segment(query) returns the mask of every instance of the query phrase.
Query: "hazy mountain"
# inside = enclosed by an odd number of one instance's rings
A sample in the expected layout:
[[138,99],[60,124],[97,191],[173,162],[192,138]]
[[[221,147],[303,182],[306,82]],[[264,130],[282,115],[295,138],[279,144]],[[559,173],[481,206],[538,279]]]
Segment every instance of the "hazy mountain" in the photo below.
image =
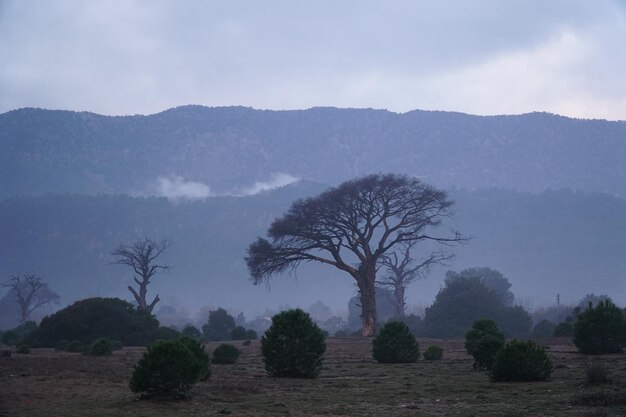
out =
[[[75,195],[49,195],[13,198],[0,202],[0,275],[27,272],[40,274],[61,297],[64,304],[86,296],[129,296],[126,286],[132,282],[130,272],[122,266],[110,265],[110,251],[121,243],[129,243],[143,236],[172,239],[173,245],[163,259],[174,267],[171,271],[158,276],[150,287],[150,294],[160,293],[162,303],[195,307],[209,305],[244,310],[248,316],[282,304],[307,306],[320,299],[336,311],[344,310],[355,289],[347,275],[326,266],[308,265],[299,270],[297,278],[276,277],[269,291],[265,286],[255,287],[250,283],[243,259],[248,245],[259,235],[263,235],[273,219],[283,213],[294,199],[320,193],[326,186],[308,182],[300,182],[273,191],[245,197],[214,197],[193,202],[173,203],[164,198],[136,198],[118,195],[85,196]],[[446,270],[478,266],[489,266],[498,269],[513,282],[512,290],[519,299],[532,298],[536,304],[551,304],[558,292],[564,302],[576,300],[590,292],[609,294],[622,304],[626,290],[626,201],[609,195],[580,193],[566,191],[531,194],[499,190],[469,192],[456,190],[450,193],[455,202],[456,219],[443,227],[456,229],[473,238],[469,243],[455,249],[458,255],[448,266],[435,269],[426,280],[415,282],[408,293],[409,304],[430,303],[441,284]]]
[[265,111],[239,107],[210,108],[198,106],[184,106],[148,116],[107,117],[89,113],[27,109],[11,111],[0,115],[0,198],[23,194],[30,195],[48,192],[153,194],[159,177],[178,177],[208,185],[215,193],[226,193],[268,179],[277,172],[329,184],[371,172],[396,172],[419,176],[427,182],[444,187],[478,188],[501,187],[524,191],[567,188],[626,196],[626,122],[571,119],[544,113],[485,117],[446,112],[416,111],[400,114],[382,110],[321,108],[297,111]]

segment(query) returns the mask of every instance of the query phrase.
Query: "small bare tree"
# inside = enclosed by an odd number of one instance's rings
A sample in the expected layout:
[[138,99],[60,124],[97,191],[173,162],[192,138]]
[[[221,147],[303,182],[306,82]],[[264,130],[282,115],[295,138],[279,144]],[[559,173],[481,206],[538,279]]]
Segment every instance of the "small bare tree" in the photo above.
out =
[[419,279],[424,278],[432,265],[440,264],[454,257],[454,255],[440,251],[435,251],[418,262],[412,257],[411,252],[417,241],[405,242],[397,248],[397,250],[384,255],[380,261],[381,266],[385,268],[387,274],[382,277],[377,283],[380,287],[391,289],[393,292],[392,304],[395,317],[404,317],[406,309],[406,302],[405,293],[408,285]]
[[164,270],[171,268],[167,265],[156,263],[157,258],[172,244],[167,240],[156,241],[148,238],[146,238],[129,245],[121,245],[110,254],[113,256],[112,264],[125,265],[130,266],[134,273],[134,280],[138,286],[138,290],[129,285],[128,288],[133,295],[138,305],[138,309],[151,313],[154,307],[160,299],[158,293],[149,305],[146,300],[147,288],[151,280],[159,269]]
[[1,285],[9,288],[15,295],[15,300],[18,305],[20,312],[20,323],[25,323],[30,317],[33,312],[44,305],[58,304],[59,295],[49,289],[48,284],[43,282],[37,275],[27,273],[20,275],[11,275],[9,281]]

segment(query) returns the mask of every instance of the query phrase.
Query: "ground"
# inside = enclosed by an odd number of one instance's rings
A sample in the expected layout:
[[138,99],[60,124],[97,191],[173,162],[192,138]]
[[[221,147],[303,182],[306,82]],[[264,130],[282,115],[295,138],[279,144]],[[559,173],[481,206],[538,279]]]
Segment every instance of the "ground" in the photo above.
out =
[[[547,382],[523,383],[490,383],[486,374],[472,369],[472,359],[464,352],[462,340],[447,340],[419,339],[421,351],[433,344],[444,346],[444,358],[440,361],[397,365],[377,364],[371,358],[371,339],[353,338],[329,338],[323,370],[318,379],[310,380],[267,377],[262,366],[259,340],[246,347],[240,342],[233,342],[243,352],[236,365],[212,365],[213,375],[208,382],[195,385],[188,401],[162,402],[141,400],[129,390],[128,383],[134,366],[145,349],[128,347],[108,357],[92,357],[46,349],[33,349],[31,354],[13,354],[9,357],[0,356],[0,416],[88,416],[93,417],[116,416],[300,416],[526,416],[626,416],[626,355],[606,355],[601,359],[611,371],[613,382],[602,387],[587,386],[584,365],[588,359],[577,352],[569,340],[559,338],[540,342],[546,346],[555,366],[552,379]],[[584,396],[595,393],[601,399],[587,406]],[[613,402],[607,406],[599,406],[598,402]],[[213,343],[207,346],[210,352],[217,345]]]

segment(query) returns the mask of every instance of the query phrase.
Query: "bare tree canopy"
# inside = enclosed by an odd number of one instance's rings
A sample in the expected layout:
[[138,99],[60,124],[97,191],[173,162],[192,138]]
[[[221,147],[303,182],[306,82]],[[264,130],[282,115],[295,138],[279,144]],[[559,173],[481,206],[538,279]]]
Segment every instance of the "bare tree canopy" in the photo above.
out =
[[138,286],[138,290],[129,285],[128,288],[133,295],[138,304],[138,308],[151,313],[154,307],[160,299],[158,293],[149,305],[146,300],[147,287],[158,270],[165,270],[170,268],[168,265],[156,263],[158,257],[164,253],[172,244],[167,240],[156,241],[148,238],[146,238],[129,245],[121,245],[110,254],[113,256],[112,264],[126,265],[130,267],[134,273],[134,280]]
[[432,266],[436,264],[440,264],[454,257],[453,254],[442,251],[433,251],[427,256],[416,261],[411,253],[413,248],[418,241],[400,243],[395,250],[389,252],[382,256],[380,262],[381,266],[385,268],[386,273],[377,283],[379,286],[393,290],[393,305],[395,317],[401,317],[405,315],[406,305],[405,293],[408,286],[416,280],[424,278]]
[[431,234],[432,230],[440,226],[442,219],[451,215],[450,207],[452,203],[444,192],[424,184],[416,178],[391,174],[376,174],[348,181],[315,197],[296,201],[284,216],[274,221],[268,231],[269,240],[260,238],[249,246],[246,260],[253,282],[257,284],[270,279],[272,275],[296,268],[303,262],[315,261],[330,265],[348,273],[356,282],[360,292],[364,336],[372,336],[375,330],[376,314],[375,292],[376,276],[379,260],[387,253],[399,245],[428,240],[448,245],[463,239],[456,231],[447,236],[438,236]]
[[27,273],[20,275],[11,275],[9,280],[3,286],[8,287],[15,295],[15,300],[18,305],[20,312],[20,322],[25,323],[30,317],[33,312],[44,305],[57,304],[60,298],[58,294],[49,289],[48,284],[44,282],[36,275]]

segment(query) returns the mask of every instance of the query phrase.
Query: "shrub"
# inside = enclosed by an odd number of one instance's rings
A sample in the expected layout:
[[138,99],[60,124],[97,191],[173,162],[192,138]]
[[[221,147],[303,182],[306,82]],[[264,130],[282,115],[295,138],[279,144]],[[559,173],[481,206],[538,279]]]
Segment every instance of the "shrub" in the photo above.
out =
[[78,341],[87,346],[100,337],[120,341],[126,346],[143,346],[157,339],[168,337],[177,336],[177,332],[170,329],[160,328],[158,320],[146,312],[137,310],[134,306],[127,302],[116,298],[89,298],[77,302],[43,319],[38,328],[26,339],[30,345],[36,347],[56,347],[61,340]]
[[71,341],[66,344],[63,350],[74,353],[78,352],[82,352],[86,350],[87,346],[81,342],[79,341],[73,340],[75,341]]
[[233,340],[257,339],[257,334],[254,330],[250,329],[246,329],[242,326],[236,326],[231,332],[230,339]]
[[204,345],[199,341],[195,339],[187,337],[182,337],[177,340],[185,345],[189,349],[196,359],[200,364],[200,371],[199,380],[204,381],[208,380],[211,374],[210,363],[211,362],[209,356],[205,350]]
[[348,337],[349,335],[347,331],[345,330],[337,330],[334,335],[335,337],[339,337],[343,338],[344,337]]
[[216,310],[210,311],[208,321],[202,328],[203,333],[206,339],[210,341],[220,341],[229,339],[232,331],[235,327],[235,320],[224,308],[219,308]]
[[543,319],[535,325],[531,333],[531,337],[536,338],[548,338],[553,336],[556,326],[555,324],[545,319]]
[[251,344],[251,340],[247,340],[243,342],[243,345],[246,346],[250,346]]
[[437,345],[434,345],[430,346],[424,351],[423,356],[425,360],[439,360],[442,358],[443,354],[443,348]]
[[92,342],[86,350],[85,353],[92,356],[107,356],[112,354],[113,350],[113,343],[109,339],[103,338],[99,338]]
[[200,330],[194,326],[190,324],[186,326],[185,326],[181,333],[183,337],[186,337],[197,340],[201,340],[202,338],[202,334]]
[[321,330],[311,319],[308,314],[300,309],[293,309],[279,313],[272,318],[272,324],[261,340],[261,350],[266,371],[272,376],[281,377],[290,377],[313,378],[318,375],[322,367],[323,357],[326,348],[324,335]]
[[134,392],[149,396],[177,398],[184,397],[190,389],[200,378],[202,371],[202,366],[195,356],[183,342],[176,340],[161,340],[150,345],[140,361],[135,365],[133,374],[130,381],[130,389]]
[[115,351],[122,350],[123,348],[123,344],[121,341],[117,340],[111,340],[112,350]]
[[608,367],[600,361],[596,360],[591,360],[593,361],[585,363],[585,372],[587,379],[587,385],[599,385],[604,384],[610,382],[609,371]]
[[589,306],[589,308],[579,315],[574,327],[574,336],[573,341],[581,353],[588,354],[600,354],[615,353],[619,352],[626,343],[626,322],[623,316],[623,312],[609,300],[599,301],[596,307]]
[[497,353],[504,345],[504,336],[499,330],[497,325],[493,320],[487,319],[475,320],[471,330],[466,333],[464,346],[467,352],[473,356],[475,361],[473,365],[475,369],[490,369],[494,362]]
[[556,337],[572,337],[574,334],[574,327],[572,323],[568,322],[560,322],[555,328],[553,334]]
[[240,352],[234,345],[230,344],[221,344],[213,351],[213,362],[220,364],[234,364],[239,356]]
[[501,298],[487,287],[480,278],[472,278],[459,277],[451,279],[446,279],[444,288],[439,291],[432,306],[426,309],[424,320],[424,334],[433,337],[462,337],[477,319],[488,318],[494,320],[498,325],[503,333],[515,336],[526,336],[530,333],[532,322],[529,314],[521,307],[512,307],[504,304]]
[[539,346],[531,340],[525,342],[514,340],[507,344],[498,353],[490,372],[490,378],[493,382],[510,381],[543,381],[549,378],[553,370],[553,366],[543,347]]
[[18,346],[17,345],[16,353],[23,354],[30,354],[30,348],[28,345],[22,344]]
[[20,325],[3,333],[2,338],[2,342],[7,345],[17,346],[21,344],[26,341],[28,337],[37,329],[37,324],[33,321],[28,321]]
[[419,347],[417,342],[407,325],[398,321],[390,321],[383,326],[378,334],[373,340],[373,356],[376,361],[380,363],[409,363],[417,361],[419,357]]

